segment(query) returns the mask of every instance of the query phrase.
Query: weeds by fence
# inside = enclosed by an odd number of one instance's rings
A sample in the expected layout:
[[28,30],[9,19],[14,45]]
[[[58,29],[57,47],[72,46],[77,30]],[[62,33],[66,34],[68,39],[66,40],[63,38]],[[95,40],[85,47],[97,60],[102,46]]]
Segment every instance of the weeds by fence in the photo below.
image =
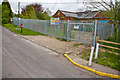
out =
[[[107,49],[105,50],[109,50],[107,51],[115,54],[120,55],[119,53],[120,51],[120,47],[117,47],[120,46],[120,43],[113,42],[109,41],[102,40],[98,40],[99,44],[100,43],[102,42],[103,43],[98,45]],[[113,45],[117,45],[117,46],[113,46]],[[116,50],[115,52],[113,51]],[[111,44],[112,44],[112,45],[111,46]],[[112,51],[112,49],[113,49],[113,50]]]

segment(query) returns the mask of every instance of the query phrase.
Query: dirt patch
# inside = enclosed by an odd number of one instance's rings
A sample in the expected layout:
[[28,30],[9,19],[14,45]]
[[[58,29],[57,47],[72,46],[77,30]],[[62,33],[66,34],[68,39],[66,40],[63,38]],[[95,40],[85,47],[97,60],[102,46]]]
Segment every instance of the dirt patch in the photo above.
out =
[[[70,42],[66,41],[61,41],[53,37],[46,36],[42,36],[40,35],[38,36],[23,36],[23,37],[28,39],[34,42],[46,47],[50,49],[63,54],[66,53],[71,53],[78,54],[82,51],[87,48],[89,49],[90,47],[88,45],[84,45],[80,43],[77,43],[73,41],[68,41]],[[79,44],[77,46],[73,46],[76,44]]]
[[[67,42],[69,41],[62,41],[55,38],[54,37],[44,36],[38,35],[40,36],[23,36],[23,37],[32,41],[43,46],[47,48],[55,51],[62,54],[67,53],[72,59],[73,60],[78,63],[85,66],[89,67],[88,65],[88,61],[80,58],[80,57],[84,55],[81,55],[81,53],[87,50],[90,50],[90,46],[82,44],[83,43],[79,43],[72,41]],[[118,72],[118,71],[104,66],[97,64],[93,62],[92,64],[94,64],[89,68],[95,69],[99,71],[105,72],[115,74],[119,73]]]

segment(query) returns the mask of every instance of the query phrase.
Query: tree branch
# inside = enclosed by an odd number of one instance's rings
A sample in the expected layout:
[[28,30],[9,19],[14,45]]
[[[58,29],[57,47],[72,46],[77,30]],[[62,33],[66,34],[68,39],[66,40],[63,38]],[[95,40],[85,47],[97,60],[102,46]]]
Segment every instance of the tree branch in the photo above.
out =
[[96,6],[91,3],[90,3],[94,8],[99,9],[100,9],[100,6]]
[[102,5],[100,6],[102,6],[107,10],[109,11],[109,9],[100,2],[97,2]]
[[112,0],[110,1],[110,5],[106,2],[102,0],[103,3],[111,8],[115,7],[114,6],[112,2]]

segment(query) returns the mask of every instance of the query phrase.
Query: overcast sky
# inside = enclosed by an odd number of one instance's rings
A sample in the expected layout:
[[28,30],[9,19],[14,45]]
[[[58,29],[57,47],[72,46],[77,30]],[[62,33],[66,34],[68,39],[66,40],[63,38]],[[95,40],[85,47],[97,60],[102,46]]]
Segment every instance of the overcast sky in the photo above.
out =
[[[22,8],[29,4],[34,3],[41,3],[43,8],[45,8],[43,9],[49,8],[52,12],[53,15],[58,9],[63,10],[75,12],[80,11],[85,11],[86,10],[86,6],[81,2],[85,1],[85,0],[8,0],[9,1],[13,12],[16,13],[17,13],[18,9],[18,2],[20,2],[20,7]],[[79,2],[81,3],[71,3],[72,2]],[[64,3],[69,3],[71,4],[62,4]],[[95,1],[101,1],[99,0],[92,0]],[[49,4],[49,3],[53,3],[54,4]],[[88,1],[90,0],[86,0],[87,1]],[[105,0],[108,1],[110,0]],[[2,1],[4,0],[0,0]]]
[[[84,7],[83,3],[71,3],[72,2],[78,2],[75,0],[7,0],[9,1],[13,12],[16,13],[17,13],[18,9],[18,2],[20,2],[20,7],[22,8],[31,3],[44,3],[42,5],[44,9],[49,8],[52,12],[53,15],[58,9],[62,10],[73,11],[73,12],[85,10],[85,5]],[[63,3],[70,3],[72,4],[61,4]],[[49,4],[49,3],[53,3],[54,4]],[[79,2],[83,2],[81,1],[83,0],[79,1]],[[57,3],[59,4],[56,4]]]

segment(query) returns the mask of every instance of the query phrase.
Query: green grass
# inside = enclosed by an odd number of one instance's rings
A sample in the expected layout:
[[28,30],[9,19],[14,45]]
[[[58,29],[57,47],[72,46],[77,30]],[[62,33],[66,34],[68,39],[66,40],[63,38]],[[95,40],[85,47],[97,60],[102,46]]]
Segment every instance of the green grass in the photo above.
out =
[[[110,48],[104,47],[103,48],[105,49],[112,52],[120,53],[120,50]],[[103,45],[112,46],[110,47],[120,48],[120,46],[115,44],[106,43],[102,43]]]
[[41,35],[45,36],[47,35],[34,31],[24,28],[23,27],[23,31],[22,34],[18,26],[13,24],[3,24],[3,27],[5,27],[11,31],[17,34],[26,35]]
[[73,54],[72,53],[71,51],[70,53],[66,53],[69,55]]
[[[1,26],[5,27],[11,31],[17,34],[24,35],[39,35],[48,36],[39,32],[34,31],[24,28],[23,27],[23,31],[22,34],[18,26],[13,24],[5,24]],[[61,28],[60,30],[56,30],[56,33],[59,32],[59,36],[63,36],[63,30]],[[56,39],[63,41],[67,41],[67,39],[57,38]],[[47,30],[48,34],[52,34],[50,33],[49,33],[52,29],[52,28],[47,28],[48,32]],[[53,28],[53,34],[55,35],[55,30]]]
[[61,41],[67,41],[67,39],[57,38],[55,38]]
[[75,47],[77,47],[84,44],[82,43],[76,43],[72,45]]
[[[120,43],[120,41],[118,41],[116,37],[118,36],[114,37],[116,36],[110,36],[112,37],[108,37],[106,40],[106,41],[117,42],[115,43]],[[107,43],[102,42],[104,43],[101,44],[105,45],[117,48],[120,48],[120,46],[115,44]],[[120,53],[120,50],[108,48],[104,47],[105,49],[113,52]]]
[[[119,69],[120,65],[120,58],[119,60],[120,56],[120,55],[115,55],[117,54],[110,53],[106,51],[107,52],[99,52],[98,54],[98,58],[96,59],[95,60],[93,56],[93,61],[98,64],[99,64],[112,68],[120,71],[120,67]],[[86,60],[89,60],[90,54],[90,50],[86,50],[82,52],[79,54],[83,56],[80,57]]]

